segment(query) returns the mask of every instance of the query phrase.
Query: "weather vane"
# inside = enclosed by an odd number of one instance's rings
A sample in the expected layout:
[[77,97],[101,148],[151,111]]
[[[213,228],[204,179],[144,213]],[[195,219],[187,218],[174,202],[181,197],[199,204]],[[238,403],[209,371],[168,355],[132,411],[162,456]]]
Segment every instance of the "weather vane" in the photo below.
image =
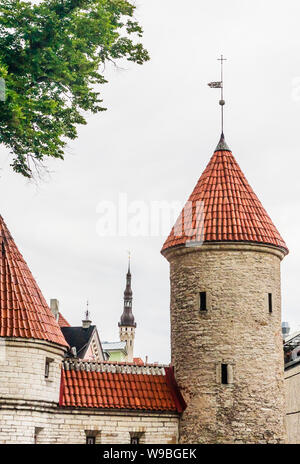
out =
[[227,59],[223,57],[223,55],[220,56],[222,57],[217,60],[221,62],[221,79],[220,81],[212,82],[208,83],[208,86],[212,88],[220,88],[221,90],[221,98],[219,101],[219,103],[221,107],[221,130],[223,135],[224,112],[224,109],[225,101],[223,97],[223,62],[227,60]]
[[87,308],[85,312],[85,317],[87,321],[89,317],[89,303],[88,299],[86,304]]

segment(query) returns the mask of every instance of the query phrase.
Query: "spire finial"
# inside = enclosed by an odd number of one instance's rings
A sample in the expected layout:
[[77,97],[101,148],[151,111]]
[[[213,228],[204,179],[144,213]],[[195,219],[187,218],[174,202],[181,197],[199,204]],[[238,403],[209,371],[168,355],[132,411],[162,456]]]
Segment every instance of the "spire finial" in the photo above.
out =
[[87,299],[86,306],[86,310],[84,312],[84,319],[82,321],[82,328],[84,329],[88,329],[91,325],[90,313],[89,308],[89,302]]
[[128,272],[130,272],[130,264],[131,254],[130,250],[128,250]]
[[89,305],[89,300],[87,300],[86,304],[85,319],[87,321],[88,321],[90,316]]
[[221,53],[221,57],[217,59],[220,61],[221,67],[221,80],[216,82],[212,82],[208,84],[211,88],[220,88],[221,90],[221,99],[219,100],[219,104],[221,107],[221,134],[223,134],[224,124],[224,108],[225,102],[223,92],[223,62],[227,60],[226,57],[225,59]]
[[223,97],[223,86],[224,88],[223,81],[223,62],[227,60],[226,57],[225,59],[221,53],[221,58],[220,58],[217,60],[221,62],[221,98],[219,102],[219,103],[221,107],[221,133],[223,134],[224,113],[224,109],[225,101]]

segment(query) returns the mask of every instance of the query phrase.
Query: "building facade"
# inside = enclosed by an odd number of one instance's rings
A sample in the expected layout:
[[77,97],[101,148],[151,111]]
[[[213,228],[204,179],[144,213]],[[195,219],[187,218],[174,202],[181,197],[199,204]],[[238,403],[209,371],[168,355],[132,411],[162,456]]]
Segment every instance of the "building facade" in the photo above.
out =
[[[50,309],[1,217],[0,224],[0,443],[282,443],[286,441],[283,354],[281,328],[280,262],[288,252],[286,245],[250,186],[227,145],[222,134],[219,144],[161,251],[170,264],[172,366],[143,364],[134,357],[135,320],[132,311],[131,271],[128,266],[123,312],[119,324],[120,342],[126,351],[124,362],[105,361],[100,340],[95,340],[94,351],[89,352],[95,332],[88,319],[75,332],[61,316],[53,301]],[[293,389],[294,381],[287,377],[288,392]],[[295,424],[296,418],[289,414],[288,424]],[[289,440],[297,439],[289,432]],[[298,404],[289,407],[292,413]],[[98,352],[95,363],[92,357]]]
[[[79,358],[81,352],[85,358],[89,358],[89,348],[92,344],[95,330],[86,317],[82,327],[72,328],[66,321],[61,319],[63,327],[59,326],[58,304],[52,301],[52,312],[48,306],[38,286],[6,226],[2,217],[0,217],[0,354],[0,443],[139,443],[176,443],[178,439],[178,424],[179,416],[185,406],[173,376],[173,369],[168,366],[146,365],[138,366],[133,363],[90,362]],[[72,358],[72,349],[76,347],[76,358]],[[99,358],[101,345],[99,341],[98,352]],[[66,332],[64,338],[62,328]]]

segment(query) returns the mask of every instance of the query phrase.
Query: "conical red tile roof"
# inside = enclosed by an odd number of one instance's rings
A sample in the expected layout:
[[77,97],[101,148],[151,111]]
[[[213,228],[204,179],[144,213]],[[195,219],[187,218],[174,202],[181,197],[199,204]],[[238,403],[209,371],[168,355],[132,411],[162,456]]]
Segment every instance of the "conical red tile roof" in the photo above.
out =
[[220,141],[206,168],[197,183],[184,209],[163,246],[162,251],[175,246],[190,244],[194,241],[213,242],[253,242],[273,245],[281,248],[288,252],[287,246],[243,174],[231,151],[226,144],[223,133]]
[[2,217],[0,215],[0,337],[14,337],[31,338],[45,340],[65,346],[68,346],[57,323],[26,263],[18,249]]
[[59,313],[58,322],[59,326],[62,327],[71,327],[71,326],[67,320],[63,317],[61,313]]

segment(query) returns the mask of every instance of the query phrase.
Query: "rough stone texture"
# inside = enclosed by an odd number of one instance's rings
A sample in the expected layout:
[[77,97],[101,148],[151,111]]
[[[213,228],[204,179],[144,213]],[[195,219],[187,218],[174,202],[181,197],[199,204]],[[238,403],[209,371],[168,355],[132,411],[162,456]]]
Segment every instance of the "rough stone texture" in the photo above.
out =
[[[176,380],[188,405],[180,422],[179,440],[183,443],[273,443],[284,442],[286,438],[284,422],[285,408],[283,377],[283,356],[281,328],[280,260],[284,257],[279,249],[270,246],[250,244],[228,244],[222,243],[190,248],[186,247],[170,249],[163,253],[170,262],[171,299],[171,348]],[[229,364],[229,385],[221,385],[221,363]],[[199,311],[199,291],[207,291],[207,312]],[[268,292],[273,294],[273,312],[269,314],[268,303]]]
[[[37,400],[57,403],[59,400],[59,391],[61,375],[61,364],[63,357],[64,349],[47,341],[17,338],[1,338],[0,355],[0,398],[4,398],[30,400],[34,399]],[[49,378],[45,378],[45,366],[46,358],[50,360]]]
[[85,444],[86,436],[96,434],[96,444],[129,444],[131,434],[138,435],[141,443],[161,444],[166,443],[178,443],[178,415],[167,413],[154,413],[125,411],[121,412],[91,410],[87,411],[58,408],[50,408],[40,403],[13,403],[10,407],[9,402],[1,405],[0,400],[0,443],[12,444],[16,443],[25,444],[31,444],[35,442],[39,444]]
[[287,403],[287,414],[286,418],[288,441],[289,444],[300,444],[300,394],[299,396],[300,388],[300,363],[299,363],[289,368],[285,371],[285,384]]

